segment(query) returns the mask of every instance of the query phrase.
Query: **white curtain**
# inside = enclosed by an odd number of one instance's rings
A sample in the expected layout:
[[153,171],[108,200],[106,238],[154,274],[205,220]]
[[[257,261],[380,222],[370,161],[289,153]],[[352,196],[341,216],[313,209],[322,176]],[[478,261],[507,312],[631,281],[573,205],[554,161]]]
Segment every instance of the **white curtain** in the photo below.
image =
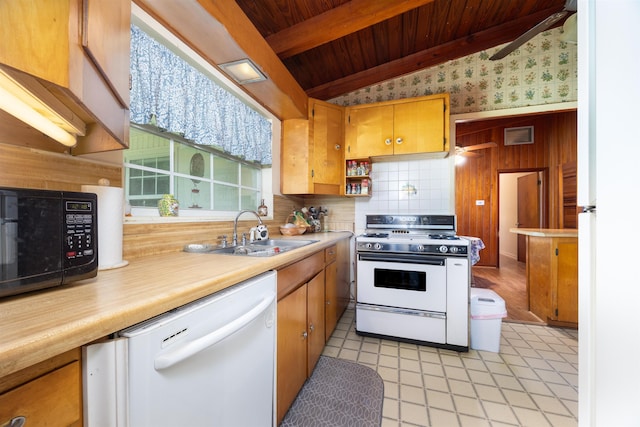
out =
[[130,108],[131,121],[138,124],[152,124],[163,130],[179,134],[185,138],[199,144],[214,146],[230,154],[265,165],[270,165],[272,161],[271,152],[272,127],[270,121],[221,87],[154,39],[135,26],[131,27],[131,59],[130,70],[132,81]]

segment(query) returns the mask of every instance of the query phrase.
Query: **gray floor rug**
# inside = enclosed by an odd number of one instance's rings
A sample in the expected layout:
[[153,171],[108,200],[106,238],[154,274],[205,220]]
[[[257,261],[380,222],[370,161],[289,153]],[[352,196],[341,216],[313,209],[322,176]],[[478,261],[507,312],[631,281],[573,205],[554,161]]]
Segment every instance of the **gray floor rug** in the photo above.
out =
[[347,426],[359,427],[380,426],[382,418],[383,392],[384,386],[383,381],[376,371],[368,367],[352,362],[325,356],[321,356],[314,371],[303,387],[280,425],[282,427],[303,427],[334,426],[338,427]]

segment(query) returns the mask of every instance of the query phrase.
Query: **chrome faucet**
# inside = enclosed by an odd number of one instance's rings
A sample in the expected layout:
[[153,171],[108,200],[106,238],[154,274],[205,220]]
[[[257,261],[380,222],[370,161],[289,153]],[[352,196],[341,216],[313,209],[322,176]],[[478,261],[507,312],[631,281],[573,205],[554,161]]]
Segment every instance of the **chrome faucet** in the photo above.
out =
[[[234,222],[234,229],[232,239],[232,245],[235,246],[237,245],[237,226],[239,217],[244,213],[251,213],[255,215],[259,222],[259,225],[263,225],[263,223],[258,213],[254,211],[250,210],[241,210],[237,215]],[[243,241],[243,245],[246,244],[246,240],[244,238]]]

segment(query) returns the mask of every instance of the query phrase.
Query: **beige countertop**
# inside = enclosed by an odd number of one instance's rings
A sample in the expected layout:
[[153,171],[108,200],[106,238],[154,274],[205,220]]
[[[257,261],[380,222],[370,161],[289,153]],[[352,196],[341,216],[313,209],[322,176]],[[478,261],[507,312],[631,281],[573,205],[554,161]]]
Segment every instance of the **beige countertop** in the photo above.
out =
[[64,352],[102,338],[112,333],[213,293],[269,270],[277,269],[306,257],[352,235],[350,232],[328,232],[283,238],[292,239],[313,239],[319,242],[271,257],[254,257],[177,252],[132,260],[128,266],[118,269],[99,271],[97,277],[72,284],[0,299],[0,324],[2,328],[2,338],[0,342],[0,377],[4,376]]
[[531,236],[540,237],[578,237],[578,229],[551,229],[529,228],[511,228],[509,231],[513,233]]

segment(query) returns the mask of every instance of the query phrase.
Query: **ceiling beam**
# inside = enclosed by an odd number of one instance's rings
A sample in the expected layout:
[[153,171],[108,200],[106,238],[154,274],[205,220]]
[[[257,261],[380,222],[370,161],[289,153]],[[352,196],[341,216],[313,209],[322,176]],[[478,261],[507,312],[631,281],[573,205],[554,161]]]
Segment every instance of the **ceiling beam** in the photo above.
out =
[[526,30],[558,10],[556,8],[551,8],[502,25],[496,26],[444,44],[412,54],[366,70],[305,90],[308,96],[322,100],[328,100],[336,97],[377,83],[444,63],[444,62],[493,48],[504,43],[510,42],[522,34]]
[[268,78],[264,81],[238,86],[278,118],[282,120],[296,118],[308,118],[308,97],[304,91],[240,8],[235,1],[195,0],[134,0],[134,2],[201,56],[205,60],[224,73],[217,65],[249,57]]
[[281,59],[287,58],[340,38],[431,2],[435,0],[372,1],[368,0],[352,0],[328,11],[287,28],[266,38],[270,46]]

